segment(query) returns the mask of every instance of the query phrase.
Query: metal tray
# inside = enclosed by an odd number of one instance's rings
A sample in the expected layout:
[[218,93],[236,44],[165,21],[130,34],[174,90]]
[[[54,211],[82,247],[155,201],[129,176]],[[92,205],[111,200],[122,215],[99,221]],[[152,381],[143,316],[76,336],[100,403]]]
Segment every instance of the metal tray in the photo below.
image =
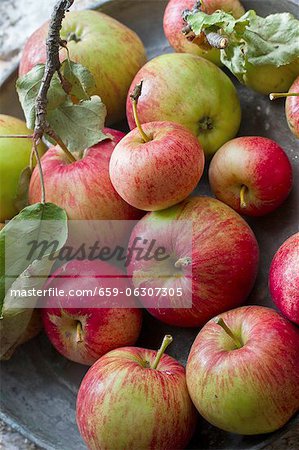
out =
[[[75,404],[78,387],[87,368],[64,359],[55,351],[43,334],[18,349],[11,360],[1,364],[1,418],[42,448],[60,450],[82,450],[86,448],[80,437],[75,421]],[[288,129],[284,112],[284,101],[270,102],[267,97],[255,93],[236,83],[241,101],[243,112],[243,119],[239,135],[258,135],[270,137],[281,144],[288,154],[293,166],[295,179],[293,191],[282,207],[268,216],[248,221],[252,227],[259,242],[261,253],[260,269],[256,285],[247,303],[273,306],[267,287],[267,276],[271,259],[278,248],[288,236],[298,231],[299,203],[299,161],[298,142]],[[99,3],[96,7],[126,24],[137,32],[146,46],[149,58],[171,51],[164,36],[162,26],[162,19],[167,0],[113,0]],[[276,441],[280,450],[290,448],[284,437],[298,434],[299,420],[298,414],[284,428],[273,434],[250,437],[229,434],[213,427],[201,419],[197,428],[197,432],[188,448],[193,449],[255,449],[270,448]],[[164,334],[170,332],[174,337],[174,342],[169,349],[169,353],[185,364],[189,349],[199,330],[173,328],[158,322],[145,313],[143,330],[138,345],[157,349]],[[243,2],[247,9],[254,8],[260,15],[288,11],[299,16],[299,0],[249,0]],[[23,117],[14,88],[16,74],[12,74],[0,92],[1,112]],[[206,175],[197,188],[197,193],[211,195]]]

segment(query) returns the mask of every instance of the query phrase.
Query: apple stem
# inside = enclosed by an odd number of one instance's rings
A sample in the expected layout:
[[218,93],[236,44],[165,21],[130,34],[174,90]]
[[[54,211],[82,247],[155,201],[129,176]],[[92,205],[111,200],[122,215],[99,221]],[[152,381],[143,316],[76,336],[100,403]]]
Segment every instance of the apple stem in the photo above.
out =
[[189,257],[185,257],[178,259],[175,263],[175,268],[179,269],[184,268],[192,264],[192,259]]
[[136,85],[133,91],[130,95],[132,102],[134,118],[137,127],[142,138],[145,143],[149,142],[151,140],[147,134],[146,134],[142,128],[141,122],[140,122],[137,109],[138,100],[141,95],[143,82],[142,80],[140,83]]
[[77,321],[76,334],[76,342],[79,343],[83,342],[82,329],[82,325],[80,321]]
[[215,321],[215,323],[223,328],[223,329],[230,337],[234,342],[236,346],[238,349],[242,347],[243,346],[241,341],[231,330],[226,324],[222,318],[217,318]]
[[240,192],[240,207],[243,209],[247,207],[247,202],[246,204],[245,196],[248,190],[247,186],[246,185],[242,185]]
[[270,100],[274,100],[280,98],[295,96],[299,96],[299,93],[291,92],[287,92],[289,93],[271,93],[269,96]]
[[74,155],[70,152],[66,146],[56,133],[52,129],[48,131],[49,136],[52,137],[64,152],[71,163],[76,162],[77,160]]
[[153,369],[157,369],[158,363],[159,365],[160,360],[164,353],[166,349],[170,344],[173,340],[172,336],[170,335],[165,335],[160,348],[157,353],[154,361],[151,367],[149,368]]
[[228,47],[229,43],[229,41],[227,37],[225,37],[218,33],[211,32],[206,34],[206,38],[211,47],[218,49],[224,49]]

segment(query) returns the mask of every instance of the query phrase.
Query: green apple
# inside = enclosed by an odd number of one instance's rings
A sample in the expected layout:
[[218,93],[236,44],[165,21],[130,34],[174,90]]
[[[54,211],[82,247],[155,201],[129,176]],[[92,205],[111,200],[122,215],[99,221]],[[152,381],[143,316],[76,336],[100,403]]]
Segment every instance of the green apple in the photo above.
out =
[[[144,47],[138,36],[130,29],[116,20],[102,13],[94,11],[76,11],[68,13],[62,23],[61,38],[66,41],[71,60],[84,66],[92,73],[96,86],[93,95],[99,95],[107,108],[107,124],[111,124],[122,120],[125,115],[125,104],[127,91],[134,76],[146,61],[146,55]],[[45,44],[48,31],[48,21],[32,34],[25,45],[21,59],[19,73],[21,77],[39,63],[45,63],[46,57],[46,48]],[[60,61],[65,60],[67,56],[66,49],[60,49]]]
[[298,59],[289,64],[278,67],[271,65],[262,65],[260,66],[248,64],[246,73],[243,77],[243,83],[248,87],[262,94],[269,94],[272,92],[283,92],[288,91],[293,82],[299,74],[299,57]]
[[[0,200],[0,222],[4,222],[12,218],[18,211],[15,204],[17,193],[19,178],[22,172],[29,164],[32,143],[31,139],[25,138],[0,138],[0,177],[1,181]],[[28,129],[24,121],[11,116],[0,114],[0,135],[29,135],[33,132]],[[45,146],[41,143],[38,148],[40,154],[45,153]]]
[[[239,128],[241,117],[240,104],[236,90],[232,82],[226,74],[211,62],[198,56],[185,53],[173,53],[159,56],[148,62],[138,73],[133,81],[129,94],[133,91],[134,87],[143,80],[143,90],[138,102],[138,113],[141,123],[160,121],[167,121],[180,123],[196,135],[205,152],[206,156],[210,157],[226,142],[235,137]],[[135,123],[131,98],[128,94],[127,103],[127,116],[130,128],[135,128]]]

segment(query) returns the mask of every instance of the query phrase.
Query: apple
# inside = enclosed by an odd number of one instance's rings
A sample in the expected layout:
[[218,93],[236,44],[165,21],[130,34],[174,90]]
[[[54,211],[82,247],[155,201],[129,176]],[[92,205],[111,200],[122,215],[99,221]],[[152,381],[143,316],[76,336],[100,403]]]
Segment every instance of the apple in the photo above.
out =
[[240,73],[241,80],[245,85],[259,93],[268,95],[273,92],[284,92],[288,90],[296,78],[299,74],[299,58],[298,58],[289,64],[277,67],[271,64],[265,65],[253,65],[249,63],[246,64],[246,73],[242,75]]
[[[17,197],[19,179],[22,172],[29,164],[30,157],[32,146],[32,140],[27,138],[2,138],[1,136],[20,135],[31,135],[32,131],[28,130],[24,121],[11,116],[0,114],[0,176],[1,181],[0,200],[0,222],[4,222],[14,217],[18,212],[15,202]],[[45,153],[45,146],[41,143],[38,147],[39,155]]]
[[270,99],[273,100],[277,98],[281,98],[286,97],[286,116],[289,127],[293,134],[299,139],[299,77],[297,77],[293,84],[290,88],[288,93],[270,93]]
[[275,255],[272,262],[269,275],[269,287],[272,298],[275,304],[288,319],[299,325],[299,242],[299,232],[290,237],[284,242]]
[[[128,262],[128,272],[136,289],[140,289],[140,300],[153,316],[167,324],[184,327],[200,327],[212,317],[219,313],[240,305],[248,296],[253,286],[257,273],[259,253],[258,244],[252,231],[245,221],[233,210],[218,200],[208,197],[192,197],[173,207],[162,211],[149,213],[135,225],[129,243]],[[141,258],[137,251],[131,252],[137,239],[143,239],[142,248],[149,253],[147,258]],[[166,250],[163,254],[157,252],[158,248]]]
[[299,76],[298,76],[291,87],[289,91],[289,94],[295,93],[297,95],[289,95],[286,100],[286,115],[288,123],[289,126],[293,134],[298,138],[299,138]]
[[188,358],[186,370],[187,386],[193,402],[202,416],[212,424],[228,432],[249,435],[272,432],[283,426],[299,408],[299,330],[272,309],[259,306],[247,306],[224,313],[208,322],[199,333],[193,344]]
[[141,91],[142,84],[137,86],[134,91],[138,90],[137,100],[132,97],[134,104],[137,127],[122,139],[116,146],[111,156],[109,169],[111,181],[118,194],[128,203],[137,208],[148,211],[164,209],[173,205],[183,200],[194,190],[202,175],[204,167],[204,153],[197,139],[191,132],[181,125],[170,122],[154,122],[141,125],[138,120],[137,101]]
[[[101,227],[102,239],[109,244],[116,242],[120,244],[122,233],[126,231],[125,225],[121,226],[116,222],[110,224],[106,221],[134,220],[141,217],[141,213],[123,200],[117,193],[111,183],[109,175],[109,161],[115,145],[123,138],[124,134],[118,131],[105,128],[103,132],[112,138],[100,142],[85,151],[82,159],[70,163],[62,149],[58,146],[51,148],[41,160],[47,201],[52,202],[64,209],[70,221],[71,234],[76,242],[91,241],[100,225],[97,221],[105,221]],[[40,200],[41,188],[38,170],[34,169],[29,188],[29,200],[31,204]]]
[[292,167],[287,155],[281,147],[275,142],[267,138],[254,136],[235,138],[220,148],[214,157],[210,165],[209,172],[209,180],[211,188],[216,197],[240,213],[252,216],[261,216],[274,210],[283,203],[289,194],[292,188]]
[[[75,362],[87,365],[91,365],[100,357],[111,350],[119,347],[134,344],[139,336],[142,320],[142,312],[133,298],[126,295],[126,290],[129,286],[122,272],[114,266],[99,260],[89,261],[72,260],[55,271],[46,283],[45,289],[52,289],[44,300],[41,311],[44,328],[49,339],[58,352],[67,358]],[[107,292],[117,288],[119,292],[118,297],[110,296]],[[97,294],[90,296],[86,293],[91,290]],[[59,291],[63,291],[63,296],[59,295]]]
[[[146,61],[145,49],[139,37],[130,29],[116,20],[100,12],[87,10],[81,11],[68,12],[63,22],[60,34],[62,39],[66,41],[71,60],[80,63],[89,69],[95,79],[96,87],[94,94],[100,96],[108,110],[107,123],[110,124],[122,120],[125,114],[125,104],[127,92],[133,77]],[[48,31],[48,21],[32,34],[25,45],[21,58],[19,72],[20,76],[25,74],[38,64],[46,62],[46,48],[45,44]],[[66,50],[62,48],[60,52],[62,62],[67,56]]]
[[196,412],[187,391],[184,367],[173,358],[163,353],[168,344],[172,341],[171,336],[165,336],[162,346],[158,352],[141,348],[129,347],[113,350],[98,360],[89,370],[82,381],[77,398],[77,423],[82,437],[90,450],[107,449],[128,449],[132,450],[149,449],[177,450],[185,448],[191,438],[196,422]]
[[[189,42],[182,32],[183,27],[186,25],[182,17],[183,11],[187,9],[192,10],[196,4],[196,0],[170,0],[167,5],[164,16],[163,23],[165,35],[169,42],[176,52],[185,53],[191,53],[205,58],[220,66],[220,50],[214,49],[215,48],[207,49],[202,48],[195,43]],[[201,5],[201,9],[208,14],[211,14],[220,9],[233,14],[235,18],[241,17],[245,12],[245,11],[239,0],[207,0]]]
[[[197,136],[205,152],[206,156],[210,157],[226,142],[235,136],[239,128],[241,116],[240,104],[236,90],[230,79],[217,67],[209,61],[194,55],[181,53],[161,55],[148,62],[137,74],[132,84],[130,91],[143,80],[143,89],[139,101],[139,116],[141,124],[156,121],[169,121],[178,123],[186,127]],[[127,104],[127,116],[130,129],[136,128],[131,100],[128,95]]]

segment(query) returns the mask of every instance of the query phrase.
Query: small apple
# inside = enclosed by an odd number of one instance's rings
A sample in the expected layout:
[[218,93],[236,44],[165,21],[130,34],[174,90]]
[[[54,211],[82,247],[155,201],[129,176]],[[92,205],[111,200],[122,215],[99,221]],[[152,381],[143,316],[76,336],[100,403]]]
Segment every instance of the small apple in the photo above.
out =
[[[125,112],[125,104],[127,92],[133,77],[146,61],[145,49],[139,37],[130,29],[116,20],[100,12],[87,10],[81,11],[68,12],[62,24],[62,28],[60,33],[61,39],[67,41],[67,46],[71,60],[80,63],[90,71],[95,79],[96,87],[94,94],[99,95],[106,106],[108,111],[107,120],[108,124],[114,123],[123,119]],[[19,72],[20,76],[26,74],[36,65],[46,61],[46,38],[48,31],[48,21],[32,34],[25,45],[21,58]],[[60,52],[61,61],[65,60],[67,56],[66,50],[62,48]]]
[[293,84],[290,88],[288,93],[270,93],[270,99],[273,100],[277,98],[281,98],[286,97],[286,116],[289,127],[293,134],[299,139],[299,77],[297,77]]
[[196,413],[187,390],[184,367],[174,359],[164,353],[166,347],[172,340],[172,336],[165,336],[161,347],[158,352],[141,348],[127,347],[111,351],[96,362],[89,370],[82,381],[77,398],[77,422],[81,435],[90,450],[109,449],[128,449],[132,450],[149,449],[177,450],[186,448],[195,428],[196,420]]
[[186,374],[188,389],[194,404],[202,416],[212,424],[228,432],[249,435],[273,432],[283,426],[299,408],[299,330],[276,312],[271,309],[259,306],[248,306],[226,312],[208,322],[199,333],[192,346],[187,363]]
[[271,266],[269,276],[269,286],[271,295],[273,300],[276,305],[288,319],[299,325],[299,233],[296,233],[285,241],[274,256]]
[[[0,176],[1,181],[0,200],[0,222],[4,222],[12,218],[18,213],[15,203],[17,194],[19,179],[22,172],[29,164],[32,145],[32,140],[27,138],[12,138],[8,137],[2,138],[1,136],[20,135],[31,135],[32,131],[28,130],[24,121],[11,116],[0,114]],[[45,153],[45,146],[41,143],[38,147],[39,155]]]
[[[109,351],[119,347],[134,344],[139,336],[142,320],[142,311],[138,307],[134,300],[125,294],[128,284],[121,271],[109,264],[98,260],[90,261],[80,261],[74,260],[67,263],[54,272],[46,284],[45,289],[52,288],[54,295],[50,295],[45,299],[41,313],[45,330],[51,342],[58,352],[67,358],[75,362],[88,365],[92,364],[100,357]],[[119,293],[117,297],[108,296],[107,290],[118,289]],[[85,294],[91,290],[97,294],[91,297]],[[64,295],[58,295],[59,291],[63,291]],[[100,288],[105,295],[100,295]],[[130,307],[121,307],[124,305],[130,305]]]
[[[72,163],[68,161],[64,152],[57,146],[50,149],[41,161],[43,172],[46,195],[46,200],[56,204],[65,210],[70,221],[71,235],[75,236],[77,242],[83,242],[92,235],[92,227],[96,228],[99,224],[95,221],[109,221],[134,220],[141,217],[141,213],[125,202],[117,193],[111,183],[109,175],[109,161],[114,148],[119,141],[123,138],[124,134],[118,131],[106,128],[102,131],[112,138],[104,140],[85,151],[82,159]],[[120,243],[120,233],[125,232],[125,225],[121,228],[117,222],[112,223],[106,228],[104,222],[101,229],[104,240],[109,238],[108,243]],[[40,178],[36,168],[31,179],[29,191],[29,203],[34,203],[40,200],[41,191]],[[108,234],[108,237],[104,239],[104,234]],[[81,226],[79,221],[84,221]]]
[[269,139],[262,137],[254,137],[252,136],[233,139],[220,148],[210,164],[209,173],[209,180],[211,188],[216,197],[240,213],[252,216],[261,216],[274,210],[283,203],[289,194],[292,188],[292,167],[287,155],[281,147],[275,142]]
[[[143,248],[149,252],[148,258],[139,258],[136,251],[128,261],[128,272],[136,289],[140,289],[140,300],[153,316],[167,324],[184,327],[198,327],[217,314],[240,305],[248,296],[252,288],[257,274],[259,251],[257,242],[252,231],[245,221],[233,210],[218,200],[207,197],[192,197],[173,207],[162,211],[149,213],[135,225],[129,243],[129,250],[138,238],[143,240]],[[164,257],[157,258],[157,246],[165,250]],[[151,246],[155,242],[155,247]]]
[[[220,51],[213,48],[209,49],[205,49],[191,42],[183,35],[182,30],[185,25],[182,15],[183,11],[187,9],[192,10],[196,4],[196,0],[170,0],[165,11],[163,23],[165,35],[169,42],[176,52],[191,53],[205,58],[220,66]],[[205,0],[201,6],[201,10],[209,14],[211,14],[217,10],[222,10],[226,12],[231,12],[235,18],[241,17],[245,12],[245,11],[239,0]]]
[[[138,107],[140,122],[145,123],[157,121],[169,121],[178,123],[188,128],[199,140],[205,152],[206,156],[210,157],[226,142],[235,136],[239,128],[241,116],[240,104],[235,87],[229,78],[217,67],[209,61],[194,55],[181,53],[161,55],[148,62],[137,74],[132,84],[130,91],[143,80],[143,88]],[[130,128],[135,128],[134,114],[131,99],[128,95],[127,104],[127,116]]]
[[109,172],[112,184],[120,196],[128,203],[137,208],[148,211],[164,209],[173,205],[185,199],[194,190],[202,175],[204,167],[204,153],[196,137],[187,129],[181,125],[170,122],[154,122],[141,125],[138,118],[137,107],[137,102],[141,93],[142,83],[136,86],[131,95],[137,127],[122,139],[115,148],[111,156]]

